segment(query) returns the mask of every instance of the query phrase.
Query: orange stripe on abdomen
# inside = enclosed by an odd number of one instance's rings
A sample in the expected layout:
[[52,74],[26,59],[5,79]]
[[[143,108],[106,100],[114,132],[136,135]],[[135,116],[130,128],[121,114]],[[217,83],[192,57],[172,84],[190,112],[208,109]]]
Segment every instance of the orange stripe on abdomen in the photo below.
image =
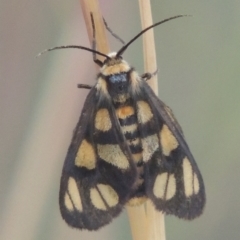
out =
[[118,118],[123,119],[127,118],[127,117],[135,114],[134,108],[131,106],[121,106],[123,107],[118,107],[120,108],[116,109],[116,113]]

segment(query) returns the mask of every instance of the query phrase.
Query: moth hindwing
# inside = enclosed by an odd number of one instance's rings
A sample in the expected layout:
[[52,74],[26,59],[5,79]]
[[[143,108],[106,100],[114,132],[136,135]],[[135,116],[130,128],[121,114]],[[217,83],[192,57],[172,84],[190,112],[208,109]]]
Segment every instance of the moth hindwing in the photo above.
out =
[[[83,84],[79,86],[83,88],[91,88],[84,105],[80,118],[74,131],[73,137],[64,163],[61,180],[59,203],[62,216],[70,226],[81,229],[96,230],[107,224],[122,211],[125,205],[135,206],[143,203],[148,199],[152,202],[157,210],[168,214],[172,214],[185,219],[194,219],[202,213],[205,203],[205,193],[203,180],[200,172],[186,142],[181,128],[169,107],[164,104],[154,93],[145,81],[152,75],[144,74],[142,78],[121,56],[131,43],[149,29],[169,20],[184,16],[180,15],[159,22],[145,29],[126,44],[116,53],[104,54],[93,49],[80,46],[69,46],[57,47],[49,50],[64,48],[78,48],[93,52],[94,62],[101,67],[96,83],[93,87]],[[104,63],[96,59],[96,53],[106,58]]]

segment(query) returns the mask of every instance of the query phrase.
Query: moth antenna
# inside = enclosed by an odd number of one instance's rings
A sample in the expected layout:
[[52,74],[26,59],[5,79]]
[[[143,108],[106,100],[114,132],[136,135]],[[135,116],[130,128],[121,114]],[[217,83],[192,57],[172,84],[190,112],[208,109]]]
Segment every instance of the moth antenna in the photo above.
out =
[[103,17],[103,20],[105,27],[112,36],[118,40],[124,45],[125,44],[124,40],[123,40],[115,33],[111,30],[107,23],[105,19]]
[[133,43],[133,42],[147,31],[152,28],[154,28],[154,27],[171,20],[182,17],[191,16],[189,15],[178,15],[176,16],[175,16],[165,19],[150,26],[146,28],[139,33],[126,44],[117,52],[116,56],[121,56],[131,43]]
[[102,53],[96,50],[82,46],[76,45],[68,45],[66,46],[60,46],[44,50],[44,51],[39,53],[36,57],[38,57],[47,52],[60,49],[73,48],[75,48],[85,50],[91,52],[95,54],[99,54],[98,55],[106,57],[108,59],[110,59],[110,57],[105,54]]

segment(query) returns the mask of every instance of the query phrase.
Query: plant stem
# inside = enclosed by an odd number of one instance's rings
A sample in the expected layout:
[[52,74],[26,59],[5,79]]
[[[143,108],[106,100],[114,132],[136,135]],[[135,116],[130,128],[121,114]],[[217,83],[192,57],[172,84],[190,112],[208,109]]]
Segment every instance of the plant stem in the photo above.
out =
[[[128,215],[132,233],[133,240],[165,240],[165,235],[164,216],[161,212],[157,212],[154,207],[150,201],[146,202],[148,203],[139,206],[133,207],[127,207]],[[97,50],[105,54],[109,52],[109,45],[107,39],[105,28],[103,21],[102,15],[100,10],[98,0],[80,0],[81,5],[85,21],[90,42],[92,44],[93,39],[93,35],[92,26],[90,15],[92,13],[94,17],[94,22],[96,31],[95,35],[96,35]],[[143,45],[145,68],[145,72],[154,73],[157,69],[154,38],[153,30],[150,30],[143,35]],[[139,0],[140,11],[142,27],[144,29],[152,24],[152,20],[151,7],[150,0]],[[156,74],[152,79],[148,81],[153,90],[157,93],[158,83]],[[102,60],[102,56],[98,56],[98,60]]]
[[[85,22],[90,42],[92,45],[93,40],[93,36],[92,25],[90,15],[92,12],[94,19],[94,23],[96,31],[95,35],[96,35],[97,50],[101,52],[106,54],[110,52],[108,41],[107,39],[105,26],[103,20],[102,14],[99,5],[98,0],[80,0],[80,2]],[[96,57],[100,60],[103,60],[103,57],[99,56]]]
[[[148,230],[146,240],[165,240],[166,238],[165,233],[165,229],[164,214],[156,210],[152,203],[149,200],[146,204],[146,214]],[[143,35],[143,48],[144,56],[145,72],[154,73],[157,69],[156,52],[155,48],[154,33],[152,29],[148,31]],[[149,26],[153,24],[152,17],[150,0],[139,0],[140,16],[141,16],[142,30]],[[158,85],[157,74],[149,82],[149,84],[152,88],[157,95],[158,93]]]

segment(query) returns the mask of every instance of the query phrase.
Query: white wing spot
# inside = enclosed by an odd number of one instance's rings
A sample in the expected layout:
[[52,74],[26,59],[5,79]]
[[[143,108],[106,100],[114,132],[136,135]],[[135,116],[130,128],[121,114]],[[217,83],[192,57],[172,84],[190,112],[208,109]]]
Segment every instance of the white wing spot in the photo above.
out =
[[174,174],[170,174],[169,176],[167,188],[166,193],[166,200],[168,200],[172,198],[172,196],[173,198],[176,192],[176,180]]
[[69,199],[71,201],[72,199],[73,207],[75,208],[79,211],[81,211],[83,210],[82,203],[79,190],[76,182],[74,178],[72,177],[70,177],[68,181],[68,192],[70,199],[65,195],[65,201],[66,207],[69,209],[71,209],[71,207],[69,203]]
[[156,177],[154,185],[153,190],[154,195],[158,198],[160,198],[164,200],[168,200],[175,196],[176,190],[176,180],[173,173],[169,175],[167,172],[159,174],[157,177]]
[[97,186],[105,201],[107,202],[108,206],[113,207],[117,205],[118,203],[119,198],[118,195],[114,189],[109,185],[102,184],[98,184]]
[[156,197],[159,198],[163,199],[164,198],[166,186],[168,178],[168,174],[167,172],[159,174],[156,178],[155,181],[153,188],[153,192]]
[[158,138],[156,134],[152,135],[151,135],[145,138],[141,139],[142,143],[142,147],[143,151],[142,153],[143,159],[144,162],[148,162],[151,158],[154,153],[159,147],[159,142]]
[[98,144],[97,147],[99,157],[105,161],[121,169],[125,169],[129,168],[129,164],[128,160],[118,144],[106,144],[104,145]]
[[[90,193],[90,198],[93,205],[97,208],[103,210],[107,210],[107,207],[113,207],[117,205],[119,200],[118,194],[116,192],[110,185],[100,184],[98,184],[95,188],[91,188]],[[96,189],[97,187],[98,189],[98,190]],[[106,201],[106,205],[105,203]]]
[[197,194],[198,194],[199,190],[200,190],[199,181],[197,176],[195,172],[194,174],[194,180],[193,178],[194,182],[194,193]]
[[190,197],[193,193],[193,172],[191,164],[188,158],[186,156],[183,160],[183,177],[184,181],[185,193],[186,197]]
[[96,188],[91,188],[90,191],[90,198],[93,205],[98,209],[103,210],[107,210],[107,208],[104,202]]
[[73,211],[74,209],[73,205],[68,193],[65,193],[64,198],[64,202],[65,206],[69,211]]

